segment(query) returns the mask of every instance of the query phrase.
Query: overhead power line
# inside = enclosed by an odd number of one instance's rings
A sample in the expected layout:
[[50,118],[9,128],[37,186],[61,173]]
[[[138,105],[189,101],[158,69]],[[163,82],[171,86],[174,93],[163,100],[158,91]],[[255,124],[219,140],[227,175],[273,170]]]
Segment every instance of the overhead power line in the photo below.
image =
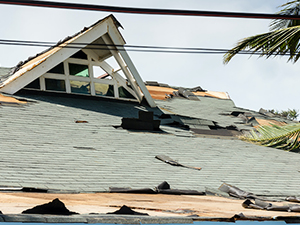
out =
[[[225,52],[229,51],[229,49],[225,49],[207,48],[186,47],[157,46],[135,45],[127,45],[103,44],[83,43],[68,43],[68,47],[83,48],[89,44],[90,48],[97,49],[97,47],[104,47],[102,46],[108,47],[106,46],[113,47],[121,47],[130,48],[151,49],[172,50],[179,50],[198,51],[205,51],[203,50],[210,51],[220,51]],[[0,43],[11,45],[30,45],[44,47],[50,47],[58,45],[57,43],[53,42],[38,41],[14,40],[4,39],[0,39]]]
[[25,6],[46,7],[50,8],[73,9],[78,10],[101,11],[119,13],[141,14],[160,15],[187,16],[198,16],[221,17],[248,18],[255,19],[285,19],[300,20],[300,16],[284,15],[275,14],[255,13],[228,12],[214,11],[185,10],[167,9],[140,8],[127,7],[111,6],[100,5],[88,4],[70,3],[62,2],[42,1],[32,0],[10,0],[8,1],[0,0],[0,4],[19,5]]
[[[140,52],[161,53],[194,54],[224,54],[231,50],[229,49],[205,48],[198,48],[176,47],[156,46],[134,45],[113,45],[101,44],[79,43],[68,43],[68,46],[62,46],[62,48],[68,48],[83,49],[81,48],[96,50],[107,50],[114,49],[117,47],[123,47],[127,51]],[[11,40],[4,39],[0,39],[0,45],[11,45],[20,46],[43,47],[60,47],[58,43],[53,42],[35,41]],[[255,55],[261,55],[261,52],[241,51],[236,54]],[[117,49],[122,50],[123,49]]]

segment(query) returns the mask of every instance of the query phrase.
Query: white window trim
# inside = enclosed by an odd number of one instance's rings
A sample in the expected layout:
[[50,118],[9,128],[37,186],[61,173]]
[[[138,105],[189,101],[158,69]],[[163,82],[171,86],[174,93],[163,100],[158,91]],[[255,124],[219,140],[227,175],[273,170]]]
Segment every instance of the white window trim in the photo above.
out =
[[[47,73],[43,74],[39,79],[40,83],[40,90],[48,92],[65,93],[86,96],[93,96],[105,98],[118,99],[137,102],[139,98],[138,97],[134,90],[127,86],[127,82],[117,71],[124,71],[124,67],[118,68],[116,70],[104,60],[100,61],[91,56],[90,53],[92,51],[83,49],[81,50],[86,54],[88,59],[69,58],[63,61],[64,70],[65,74]],[[74,64],[84,65],[88,66],[89,77],[85,77],[70,75],[69,70],[69,63]],[[79,81],[86,82],[90,83],[90,93],[85,94],[81,93],[77,93],[71,92],[71,88],[70,81]],[[61,80],[65,80],[65,85],[66,91],[46,90],[45,78]],[[109,96],[97,95],[95,88],[95,83],[110,85],[112,85],[114,90],[114,96]],[[111,79],[99,79],[94,77],[94,73],[93,68],[94,66],[98,66],[108,74],[113,78]],[[119,87],[123,87],[125,89],[136,99],[125,98],[119,97]],[[36,90],[38,89],[26,88],[32,90]],[[114,56],[112,56],[105,58],[107,59]]]

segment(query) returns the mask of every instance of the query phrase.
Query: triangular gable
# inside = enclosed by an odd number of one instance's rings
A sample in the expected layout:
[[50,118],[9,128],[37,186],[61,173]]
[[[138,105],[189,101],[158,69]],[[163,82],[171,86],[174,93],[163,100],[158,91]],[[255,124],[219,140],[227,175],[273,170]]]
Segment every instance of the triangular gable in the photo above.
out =
[[[120,99],[135,99],[140,102],[145,99],[151,107],[155,107],[155,104],[138,72],[124,48],[125,42],[118,29],[120,24],[112,14],[71,37],[65,38],[67,39],[17,67],[16,71],[3,82],[0,87],[0,92],[13,94],[23,88],[36,89],[43,91],[54,91],[78,94],[86,94],[94,96],[102,96]],[[117,69],[106,60],[113,57],[119,69]],[[100,75],[95,73],[97,66],[105,73]],[[111,79],[104,78],[105,74]]]

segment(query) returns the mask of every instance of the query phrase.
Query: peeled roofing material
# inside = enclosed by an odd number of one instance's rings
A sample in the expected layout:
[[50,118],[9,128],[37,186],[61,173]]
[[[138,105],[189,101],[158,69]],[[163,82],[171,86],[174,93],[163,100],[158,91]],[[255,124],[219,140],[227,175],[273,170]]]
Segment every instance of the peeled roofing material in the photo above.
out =
[[23,211],[22,214],[43,214],[60,215],[68,215],[79,214],[68,210],[63,202],[62,202],[57,198],[52,201],[41,205],[38,205],[34,207]]

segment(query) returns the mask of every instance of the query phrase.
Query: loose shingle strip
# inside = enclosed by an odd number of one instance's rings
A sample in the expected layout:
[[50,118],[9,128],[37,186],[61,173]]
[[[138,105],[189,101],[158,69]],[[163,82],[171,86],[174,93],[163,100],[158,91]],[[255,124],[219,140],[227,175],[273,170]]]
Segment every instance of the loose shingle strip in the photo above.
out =
[[202,169],[201,167],[197,167],[187,166],[180,163],[179,163],[171,158],[165,155],[159,155],[155,156],[155,158],[160,160],[164,162],[174,166],[178,166],[188,168],[197,170],[201,170]]
[[169,186],[168,182],[165,181],[153,189],[149,188],[136,189],[126,188],[110,187],[109,190],[110,193],[127,193],[146,194],[162,194],[181,195],[205,195],[205,192],[201,192],[194,190],[187,190],[175,189],[171,189],[170,184]]

